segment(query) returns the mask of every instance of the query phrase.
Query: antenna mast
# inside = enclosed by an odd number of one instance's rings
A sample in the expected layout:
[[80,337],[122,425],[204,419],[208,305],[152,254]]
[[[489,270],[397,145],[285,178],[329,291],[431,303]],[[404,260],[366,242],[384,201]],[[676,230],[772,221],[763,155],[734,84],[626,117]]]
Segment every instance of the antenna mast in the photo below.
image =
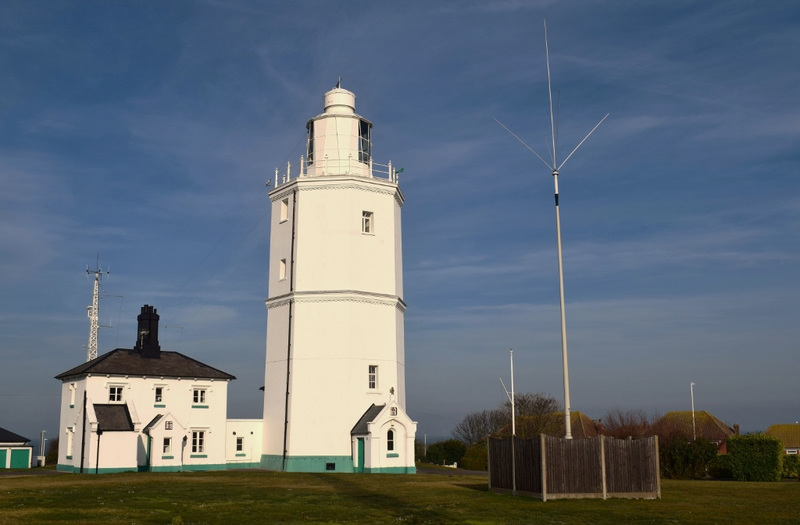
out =
[[606,114],[561,163],[558,163],[557,148],[557,126],[554,117],[549,55],[549,47],[547,36],[546,19],[544,26],[549,101],[552,147],[551,153],[552,165],[544,160],[538,153],[507,127],[495,118],[495,121],[528,149],[544,164],[551,170],[554,182],[555,211],[556,217],[558,271],[559,284],[562,350],[564,397],[565,439],[572,439],[570,412],[570,400],[565,311],[565,296],[564,291],[561,234],[558,182],[559,171],[572,156],[610,114]]
[[87,362],[97,358],[99,319],[99,283],[104,273],[108,275],[109,271],[104,272],[99,266],[99,256],[96,270],[89,270],[88,265],[86,271],[87,275],[94,274],[94,281],[92,301],[92,305],[87,306],[87,314],[90,321],[90,328],[87,349]]

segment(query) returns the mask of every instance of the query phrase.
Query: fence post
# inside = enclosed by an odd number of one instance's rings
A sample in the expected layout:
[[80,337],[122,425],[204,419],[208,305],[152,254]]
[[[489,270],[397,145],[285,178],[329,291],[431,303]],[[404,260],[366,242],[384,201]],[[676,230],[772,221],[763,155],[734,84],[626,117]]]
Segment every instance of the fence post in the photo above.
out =
[[605,438],[601,435],[597,435],[600,442],[600,464],[602,479],[602,496],[605,501],[607,498],[607,476],[606,465],[605,442]]
[[491,493],[492,487],[492,456],[490,448],[491,445],[489,436],[486,437],[487,455],[487,464],[488,484],[488,488]]
[[540,450],[541,472],[542,499],[543,503],[547,501],[547,465],[546,442],[544,434],[540,434]]
[[656,473],[655,471],[657,490],[657,495],[658,499],[661,499],[660,469],[660,459],[659,450],[658,435],[653,436],[655,448],[655,457]]

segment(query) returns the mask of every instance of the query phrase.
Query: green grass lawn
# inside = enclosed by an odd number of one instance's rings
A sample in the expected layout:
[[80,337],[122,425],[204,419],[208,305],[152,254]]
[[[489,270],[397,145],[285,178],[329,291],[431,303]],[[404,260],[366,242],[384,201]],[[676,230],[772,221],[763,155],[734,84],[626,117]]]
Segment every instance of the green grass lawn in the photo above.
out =
[[547,502],[490,493],[483,477],[422,474],[410,475],[302,474],[255,471],[224,471],[202,473],[142,473],[95,475],[66,474],[46,476],[0,477],[0,524],[31,523],[223,523],[227,524],[299,522],[314,523],[556,523],[564,524],[627,523],[769,523],[800,523],[800,482],[762,483],[662,480],[662,500],[560,500]]

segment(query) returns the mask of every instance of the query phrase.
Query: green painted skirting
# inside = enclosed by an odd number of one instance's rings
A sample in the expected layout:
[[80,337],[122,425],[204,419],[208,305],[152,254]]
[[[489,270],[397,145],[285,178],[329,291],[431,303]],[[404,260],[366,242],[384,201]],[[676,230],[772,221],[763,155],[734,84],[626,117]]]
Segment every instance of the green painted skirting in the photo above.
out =
[[[216,471],[232,469],[255,469],[260,468],[260,464],[256,462],[236,462],[224,464],[185,465],[167,466],[151,466],[149,472],[170,472],[193,471]],[[98,474],[104,474],[126,472],[143,472],[148,471],[143,465],[142,467],[120,468],[103,468],[99,469]],[[81,468],[70,465],[58,464],[56,468],[59,471],[78,474]],[[95,474],[95,469],[84,468],[84,474]]]
[[411,466],[409,467],[398,467],[376,468],[368,469],[370,468],[365,468],[364,472],[372,474],[416,474],[416,466]]
[[[286,460],[286,469],[283,468],[283,460],[282,456],[272,455],[262,455],[260,463],[261,468],[272,470],[291,472],[313,472],[350,473],[354,472],[353,462],[351,456],[289,456]],[[334,470],[328,470],[327,466],[331,462],[334,466]]]

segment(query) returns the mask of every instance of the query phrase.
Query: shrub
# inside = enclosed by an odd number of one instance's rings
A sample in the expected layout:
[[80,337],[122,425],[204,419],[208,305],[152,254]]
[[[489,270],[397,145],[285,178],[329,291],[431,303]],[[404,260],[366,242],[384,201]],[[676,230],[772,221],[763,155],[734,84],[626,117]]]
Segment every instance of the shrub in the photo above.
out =
[[733,479],[730,463],[730,456],[727,454],[719,454],[709,466],[709,476],[716,479]]
[[451,439],[441,442],[435,443],[428,447],[426,459],[429,463],[438,464],[445,464],[450,465],[459,462],[466,452],[466,445],[460,441],[455,439]]
[[730,465],[733,478],[740,481],[779,481],[783,472],[783,463],[784,453],[781,441],[777,438],[763,434],[751,434],[742,436],[733,436],[728,439],[728,451],[730,458]]
[[701,437],[692,442],[679,434],[659,444],[659,452],[662,477],[672,479],[701,479],[707,476],[709,468],[717,455],[716,445]]
[[800,477],[800,456],[794,455],[786,455],[783,459],[783,471],[782,478],[796,478]]
[[488,470],[488,459],[486,442],[482,443],[479,443],[469,447],[461,460],[460,465],[463,469],[484,471]]

